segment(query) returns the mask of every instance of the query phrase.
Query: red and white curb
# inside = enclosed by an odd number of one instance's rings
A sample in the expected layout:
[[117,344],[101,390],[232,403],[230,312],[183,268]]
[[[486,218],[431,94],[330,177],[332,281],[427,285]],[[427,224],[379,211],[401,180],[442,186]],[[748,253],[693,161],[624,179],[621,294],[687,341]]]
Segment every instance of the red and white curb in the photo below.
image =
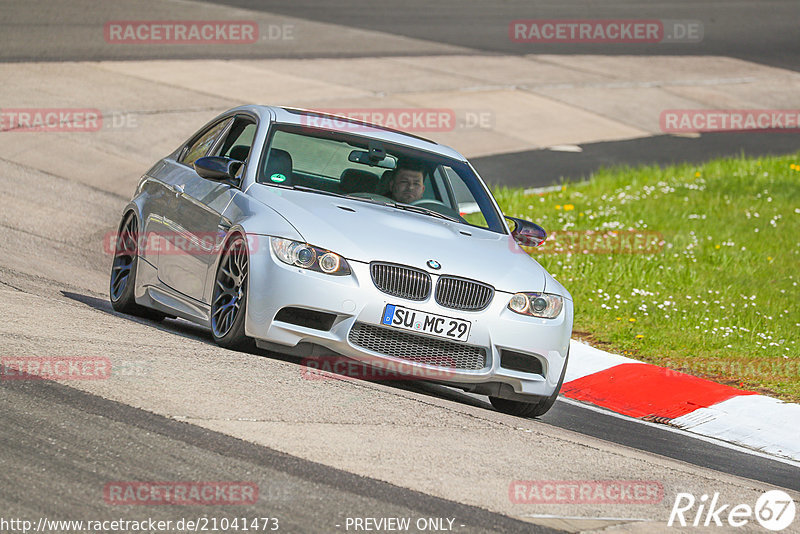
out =
[[572,339],[570,349],[570,358],[561,394],[568,398],[602,407],[623,415],[670,425],[692,433],[736,444],[768,454],[800,462],[800,440],[797,433],[800,428],[800,404],[787,403],[774,398],[724,385],[594,348],[584,343]]

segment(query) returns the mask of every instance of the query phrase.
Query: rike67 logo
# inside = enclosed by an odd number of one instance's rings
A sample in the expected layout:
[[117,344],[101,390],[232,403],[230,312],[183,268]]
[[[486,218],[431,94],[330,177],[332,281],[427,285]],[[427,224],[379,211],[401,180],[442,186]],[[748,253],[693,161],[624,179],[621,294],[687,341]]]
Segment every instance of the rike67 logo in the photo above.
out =
[[779,490],[770,490],[760,496],[753,507],[748,504],[733,504],[720,502],[720,494],[716,491],[711,498],[706,493],[698,499],[690,493],[678,493],[669,517],[668,526],[721,527],[743,527],[755,519],[762,527],[771,531],[781,531],[792,525],[796,512],[796,506],[792,499],[786,492]]

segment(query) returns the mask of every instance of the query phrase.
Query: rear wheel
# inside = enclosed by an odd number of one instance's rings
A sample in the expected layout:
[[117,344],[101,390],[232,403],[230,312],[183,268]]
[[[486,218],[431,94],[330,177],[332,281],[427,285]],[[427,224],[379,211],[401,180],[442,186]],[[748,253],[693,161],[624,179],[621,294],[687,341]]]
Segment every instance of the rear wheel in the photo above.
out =
[[116,237],[115,249],[110,278],[109,294],[113,309],[119,312],[146,318],[156,321],[162,321],[166,316],[159,312],[140,305],[135,302],[134,290],[138,261],[138,229],[136,216],[130,211],[123,219]]
[[496,397],[489,397],[490,402],[495,409],[503,413],[526,418],[542,416],[550,410],[557,398],[563,383],[567,366],[569,353],[567,354],[559,381],[553,393],[548,397],[533,403],[504,399]]
[[235,236],[225,246],[217,272],[212,296],[211,315],[211,324],[212,334],[216,343],[222,347],[234,350],[249,350],[255,347],[254,341],[245,335],[244,328],[248,281],[248,271],[249,267],[246,241],[240,236]]

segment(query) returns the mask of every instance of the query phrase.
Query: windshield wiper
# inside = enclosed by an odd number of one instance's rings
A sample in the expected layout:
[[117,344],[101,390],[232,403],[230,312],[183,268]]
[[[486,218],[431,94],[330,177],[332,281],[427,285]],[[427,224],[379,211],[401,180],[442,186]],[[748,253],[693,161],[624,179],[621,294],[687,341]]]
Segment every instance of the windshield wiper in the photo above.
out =
[[424,207],[401,203],[396,203],[392,206],[396,208],[414,212],[441,218],[454,222],[462,223],[462,221],[453,217],[435,211]]

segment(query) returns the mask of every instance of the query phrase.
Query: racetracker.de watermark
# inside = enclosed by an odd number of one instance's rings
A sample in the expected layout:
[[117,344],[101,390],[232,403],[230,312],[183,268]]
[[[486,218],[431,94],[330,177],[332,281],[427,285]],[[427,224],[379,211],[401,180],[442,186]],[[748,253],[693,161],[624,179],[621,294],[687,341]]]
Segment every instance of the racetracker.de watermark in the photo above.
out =
[[452,378],[453,372],[447,368],[455,368],[456,362],[445,357],[432,358],[428,361],[414,362],[425,366],[414,364],[410,362],[400,362],[389,360],[377,359],[368,363],[354,360],[340,356],[325,356],[316,358],[306,358],[301,361],[301,377],[308,380],[345,379],[354,379],[372,381],[434,380]]
[[[134,235],[126,233],[109,232],[104,235],[102,243],[104,252],[108,255],[137,253],[141,255],[189,255],[193,256],[214,255],[218,254],[228,235],[223,232],[153,232]],[[249,254],[256,254],[260,249],[260,241],[265,237],[252,234],[247,234],[246,239]]]
[[731,110],[672,109],[662,111],[660,115],[660,127],[663,132],[668,133],[734,132],[743,132],[747,131],[796,133],[800,133],[800,109],[771,110],[765,109]]
[[156,482],[119,481],[107,483],[103,489],[103,497],[106,503],[112,505],[181,505],[185,506],[206,505],[252,505],[258,501],[259,493],[259,487],[255,483],[239,481],[180,481]]
[[257,22],[245,20],[118,20],[106,22],[104,26],[104,37],[106,42],[110,44],[250,44],[259,41],[259,27]]
[[703,40],[703,23],[697,20],[620,19],[612,20],[575,19],[521,19],[512,21],[509,25],[509,39],[517,43],[554,43],[558,44],[581,43],[621,43],[625,44],[646,43],[697,43]]
[[101,380],[108,379],[111,375],[112,366],[109,357],[1,357],[0,362],[0,380],[6,381],[11,380]]
[[663,500],[664,492],[662,484],[656,481],[646,480],[515,480],[509,484],[509,498],[512,503],[519,504],[657,504]]
[[103,128],[102,111],[92,108],[1,108],[0,113],[0,132],[94,132]]
[[494,127],[494,113],[488,110],[458,110],[451,108],[328,108],[326,109],[316,109],[301,117],[301,125],[313,128],[359,132],[370,131],[375,126],[410,132],[447,132],[459,129],[490,129]]

